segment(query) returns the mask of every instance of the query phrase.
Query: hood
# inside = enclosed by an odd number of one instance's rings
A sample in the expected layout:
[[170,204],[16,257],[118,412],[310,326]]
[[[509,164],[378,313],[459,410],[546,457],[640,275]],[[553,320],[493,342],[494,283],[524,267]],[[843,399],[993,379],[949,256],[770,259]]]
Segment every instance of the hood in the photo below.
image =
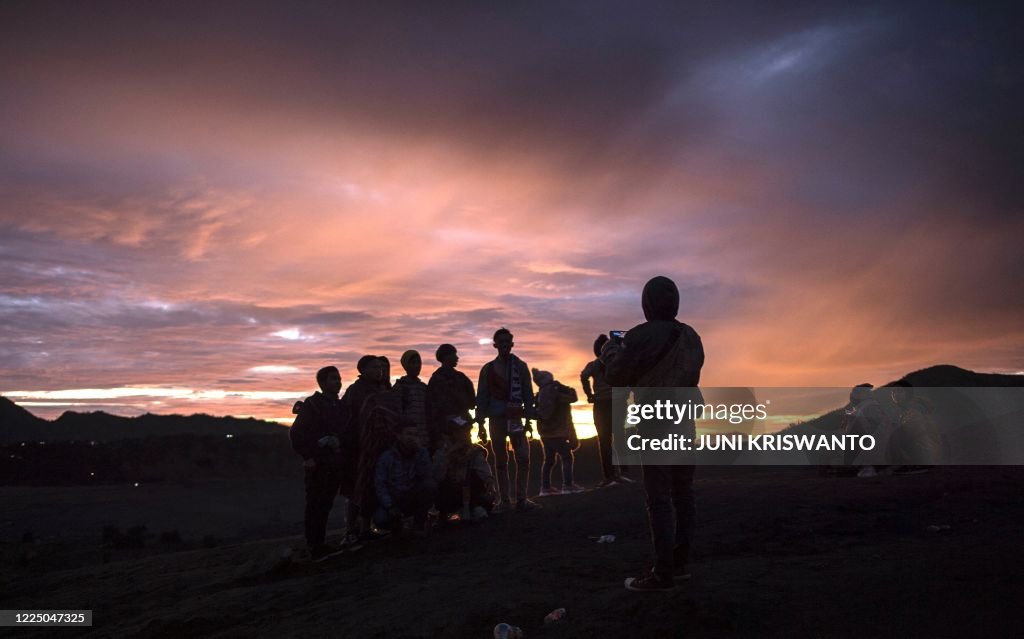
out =
[[544,386],[553,382],[554,380],[552,373],[534,368],[532,371],[534,382],[540,387]]
[[648,281],[643,290],[642,299],[642,306],[645,317],[648,321],[655,320],[671,320],[675,318],[678,312],[679,302],[679,291],[674,282],[669,278],[662,276],[657,276]]
[[852,389],[849,397],[852,404],[856,405],[862,402],[872,398],[872,386],[868,385],[860,385],[862,386],[857,386]]

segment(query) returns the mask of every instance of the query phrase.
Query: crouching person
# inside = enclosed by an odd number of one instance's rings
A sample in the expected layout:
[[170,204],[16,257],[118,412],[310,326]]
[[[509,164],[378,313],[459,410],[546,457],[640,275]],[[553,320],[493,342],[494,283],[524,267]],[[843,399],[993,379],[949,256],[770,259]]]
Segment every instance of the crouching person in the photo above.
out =
[[414,520],[414,533],[421,534],[426,532],[427,513],[433,502],[436,491],[429,454],[419,443],[419,431],[415,422],[403,418],[399,425],[397,443],[382,453],[375,467],[375,492],[377,504],[373,522],[380,528],[401,532],[408,517]]
[[447,422],[447,444],[435,454],[435,472],[438,479],[437,508],[440,514],[439,521],[445,522],[450,514],[459,513],[462,522],[477,522],[486,518],[493,507],[496,493],[494,477],[487,459],[486,448],[472,443],[470,432],[473,422],[460,416],[450,416]]

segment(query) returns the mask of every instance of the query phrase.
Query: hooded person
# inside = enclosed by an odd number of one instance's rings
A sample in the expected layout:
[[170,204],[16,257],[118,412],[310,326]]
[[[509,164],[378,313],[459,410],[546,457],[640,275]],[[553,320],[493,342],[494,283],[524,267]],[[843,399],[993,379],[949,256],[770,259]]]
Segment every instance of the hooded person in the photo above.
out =
[[[693,401],[704,402],[697,389],[704,360],[702,340],[693,328],[677,320],[680,298],[676,284],[667,277],[657,276],[647,282],[642,293],[642,308],[647,321],[630,329],[621,343],[611,340],[603,347],[601,357],[609,384],[618,387],[651,388],[693,387]],[[641,592],[672,590],[675,580],[687,577],[685,566],[689,557],[695,518],[695,504],[693,492],[694,460],[690,463],[671,465],[642,464],[643,478],[655,557],[653,571],[625,579],[625,588]],[[684,436],[695,438],[695,422],[691,419],[682,421],[678,427]]]
[[[573,467],[574,458],[573,453],[579,444],[571,413],[571,404],[578,400],[575,390],[556,381],[550,372],[533,368],[532,372],[533,378],[539,387],[536,402],[538,421],[538,433],[541,439],[544,455],[544,460],[541,473],[541,496],[576,493],[585,490],[574,482]],[[561,460],[563,479],[561,490],[552,489],[551,475],[557,457]]]

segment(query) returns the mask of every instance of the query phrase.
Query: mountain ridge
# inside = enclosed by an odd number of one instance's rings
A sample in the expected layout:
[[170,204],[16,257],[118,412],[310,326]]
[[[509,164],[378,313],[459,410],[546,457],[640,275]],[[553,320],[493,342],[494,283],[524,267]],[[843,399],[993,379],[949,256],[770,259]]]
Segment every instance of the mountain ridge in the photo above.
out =
[[288,428],[279,424],[253,418],[238,418],[231,416],[217,417],[205,414],[180,415],[176,414],[162,415],[150,413],[132,417],[119,416],[101,411],[82,412],[66,411],[53,421],[39,417],[7,398],[0,396],[0,445],[29,441],[89,441],[106,442],[128,439],[177,435],[189,435],[240,436],[285,433]]

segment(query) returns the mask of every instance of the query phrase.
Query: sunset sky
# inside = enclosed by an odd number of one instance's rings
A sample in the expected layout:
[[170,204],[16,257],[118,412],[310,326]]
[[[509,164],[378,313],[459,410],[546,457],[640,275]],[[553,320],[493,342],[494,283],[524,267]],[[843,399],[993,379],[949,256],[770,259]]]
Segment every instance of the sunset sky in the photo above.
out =
[[335,362],[349,384],[362,353],[387,354],[395,367],[405,348],[421,350],[429,377],[438,343],[455,343],[474,383],[498,326],[513,330],[518,355],[575,387],[597,334],[641,323],[640,290],[654,274],[672,276],[682,291],[680,318],[702,334],[707,356],[702,382],[710,386],[846,386],[865,381],[881,384],[937,362],[1008,374],[1024,370],[1024,217],[1024,109],[1019,14],[938,3],[712,3],[698,7],[620,3],[416,4],[357,9],[338,3],[96,3],[4,2],[0,15],[0,392],[48,419],[68,410],[199,412],[287,419],[293,399],[312,392],[316,368]]

